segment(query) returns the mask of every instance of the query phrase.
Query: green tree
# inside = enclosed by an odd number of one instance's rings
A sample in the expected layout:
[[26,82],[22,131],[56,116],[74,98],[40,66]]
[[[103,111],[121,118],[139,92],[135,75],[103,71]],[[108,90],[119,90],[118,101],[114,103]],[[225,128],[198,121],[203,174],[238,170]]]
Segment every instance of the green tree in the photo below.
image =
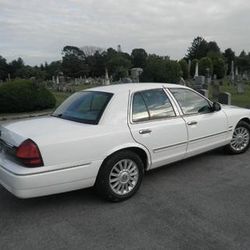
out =
[[173,83],[178,83],[180,79],[181,75],[181,68],[180,64],[176,61],[172,60],[165,60],[166,74],[166,82]]
[[8,65],[5,58],[1,56],[0,57],[0,80],[1,80],[3,81],[7,79],[8,75]]
[[229,48],[225,50],[223,54],[223,56],[224,56],[227,69],[227,75],[229,75],[231,71],[231,64],[233,60],[235,63],[235,57],[236,59],[235,52],[230,48]]
[[127,77],[128,75],[128,71],[131,67],[132,66],[131,61],[124,56],[123,53],[117,53],[107,62],[107,66],[109,71],[112,75],[114,80],[119,80],[120,78]]
[[54,76],[58,75],[59,72],[62,71],[62,65],[61,61],[54,61],[52,62],[45,67],[45,71],[46,69],[48,79],[50,79]]
[[178,82],[180,77],[181,69],[180,65],[176,61],[172,61],[168,59],[155,55],[149,55],[147,59],[146,66],[145,65],[144,71],[141,77],[143,81],[148,82],[169,82],[176,83]]
[[201,58],[206,56],[208,51],[208,45],[207,41],[203,38],[198,36],[193,41],[191,45],[192,46],[188,48],[186,58],[192,60],[197,59],[201,59]]
[[86,59],[83,51],[78,48],[74,46],[65,46],[63,49],[62,53],[63,57],[62,64],[62,70],[65,75],[71,77],[79,77],[88,74],[88,66],[85,59]]
[[216,75],[218,79],[222,79],[225,75],[227,66],[226,68],[226,66],[223,55],[220,53],[211,51],[208,53],[208,57],[212,60],[213,68],[213,74],[215,74]]
[[179,64],[181,68],[181,72],[182,76],[184,79],[188,79],[188,64],[186,60],[184,59],[183,59],[179,61]]
[[145,50],[141,48],[135,48],[137,49],[133,49],[131,55],[133,67],[144,68],[146,64],[147,54]]
[[244,50],[240,53],[239,57],[236,58],[236,64],[238,67],[240,72],[242,73],[249,70],[250,68],[250,58],[246,53]]
[[207,73],[207,70],[209,70],[209,71],[212,76],[213,72],[213,65],[212,60],[208,57],[204,57],[200,59],[199,62],[199,75],[204,75],[204,77]]
[[219,57],[218,57],[214,59],[213,62],[213,73],[216,74],[217,78],[220,79],[224,78],[226,71],[226,67],[225,63],[223,59]]
[[83,51],[77,47],[73,46],[65,46],[62,51],[62,55],[65,57],[66,56],[74,56],[78,58],[78,59],[83,61],[85,59],[85,55]]
[[219,47],[215,41],[211,41],[209,42],[208,42],[207,46],[207,50],[208,52],[207,53],[211,52],[221,54],[220,48]]
[[19,77],[20,79],[21,75],[18,73],[21,72],[24,67],[24,63],[22,59],[22,58],[19,57],[17,60],[13,60],[9,65],[10,72],[11,78],[15,79],[15,78]]
[[100,55],[99,51],[96,51],[94,54],[87,57],[86,60],[87,63],[89,68],[89,75],[94,76],[92,77],[96,76],[99,77],[104,75],[105,74],[106,60],[106,53],[101,53]]

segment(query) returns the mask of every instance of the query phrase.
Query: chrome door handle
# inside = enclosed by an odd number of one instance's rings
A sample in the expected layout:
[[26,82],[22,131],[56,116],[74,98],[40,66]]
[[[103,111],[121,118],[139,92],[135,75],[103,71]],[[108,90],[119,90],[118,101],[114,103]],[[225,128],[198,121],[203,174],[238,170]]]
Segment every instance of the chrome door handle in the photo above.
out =
[[199,122],[195,121],[191,121],[186,123],[188,124],[186,125],[192,126],[190,125],[195,125]]
[[152,130],[148,129],[141,129],[143,130],[139,130],[139,134],[148,134],[152,132]]

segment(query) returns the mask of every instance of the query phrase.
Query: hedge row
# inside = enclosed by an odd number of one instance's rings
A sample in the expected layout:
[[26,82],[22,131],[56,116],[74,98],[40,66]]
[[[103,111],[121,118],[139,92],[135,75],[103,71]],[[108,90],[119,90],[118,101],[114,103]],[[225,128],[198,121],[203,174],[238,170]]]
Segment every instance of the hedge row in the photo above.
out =
[[52,108],[56,105],[56,100],[53,94],[48,90],[46,88],[28,80],[16,80],[4,84],[0,86],[0,113],[13,113],[24,112],[35,111]]

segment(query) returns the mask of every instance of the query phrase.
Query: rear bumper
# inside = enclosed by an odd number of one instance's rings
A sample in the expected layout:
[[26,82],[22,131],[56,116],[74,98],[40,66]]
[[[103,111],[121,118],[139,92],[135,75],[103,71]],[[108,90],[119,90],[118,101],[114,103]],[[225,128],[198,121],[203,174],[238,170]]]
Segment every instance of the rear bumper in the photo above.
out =
[[20,198],[28,198],[42,196],[70,191],[89,187],[93,186],[101,163],[100,161],[90,163],[76,166],[36,173],[22,174],[15,172],[3,165],[3,162],[0,157],[0,184],[6,188],[10,192],[14,195]]

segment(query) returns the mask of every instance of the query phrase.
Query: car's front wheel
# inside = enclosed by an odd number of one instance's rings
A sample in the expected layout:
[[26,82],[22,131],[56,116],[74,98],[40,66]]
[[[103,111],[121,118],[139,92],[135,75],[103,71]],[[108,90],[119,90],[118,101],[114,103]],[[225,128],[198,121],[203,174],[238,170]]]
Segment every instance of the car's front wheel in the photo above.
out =
[[236,127],[234,131],[232,139],[229,145],[226,146],[226,149],[229,153],[234,154],[239,154],[244,152],[249,148],[250,142],[250,125],[247,123],[243,121],[240,121]]
[[122,201],[129,198],[136,193],[141,183],[144,171],[144,166],[142,161],[140,157],[136,153],[126,150],[116,153],[108,158],[104,163],[101,168],[98,174],[95,186],[99,194],[106,199],[112,201]]

